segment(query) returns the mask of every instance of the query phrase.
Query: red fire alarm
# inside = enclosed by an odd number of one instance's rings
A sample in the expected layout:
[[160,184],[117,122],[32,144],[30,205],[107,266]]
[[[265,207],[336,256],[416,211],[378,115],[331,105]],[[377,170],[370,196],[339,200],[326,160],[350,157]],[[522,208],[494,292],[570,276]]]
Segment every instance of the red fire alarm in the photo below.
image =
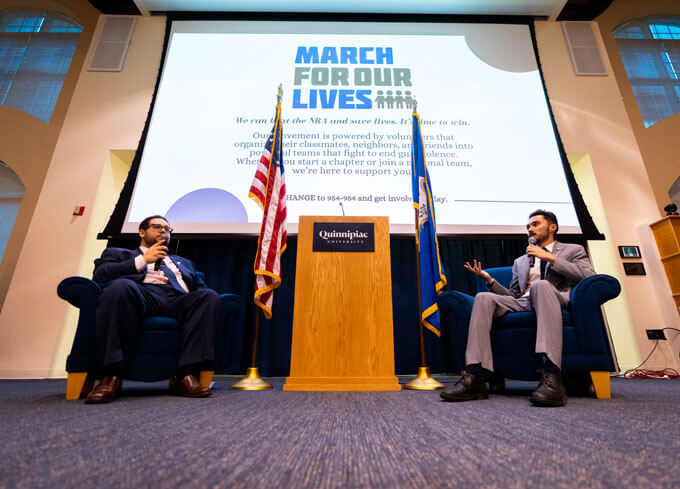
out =
[[73,216],[83,216],[85,208],[85,206],[75,206],[73,209]]

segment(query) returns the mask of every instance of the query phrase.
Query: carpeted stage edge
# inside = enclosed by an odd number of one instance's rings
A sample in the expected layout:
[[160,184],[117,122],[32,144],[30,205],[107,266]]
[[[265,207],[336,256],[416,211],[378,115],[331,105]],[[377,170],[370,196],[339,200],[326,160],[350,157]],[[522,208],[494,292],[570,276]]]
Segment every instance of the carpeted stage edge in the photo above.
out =
[[[572,397],[565,408],[539,408],[529,405],[527,387],[492,396],[489,400],[457,404],[440,402],[438,392],[347,393],[343,392],[302,393],[281,391],[282,379],[269,379],[275,386],[273,391],[241,392],[227,389],[237,378],[217,376],[212,399],[171,398],[163,387],[128,387],[120,399],[109,405],[84,405],[82,401],[64,401],[65,380],[0,381],[0,488],[140,488],[399,488],[675,488],[680,487],[680,426],[676,423],[680,401],[680,380],[612,380],[612,400]],[[449,384],[454,378],[440,379]]]

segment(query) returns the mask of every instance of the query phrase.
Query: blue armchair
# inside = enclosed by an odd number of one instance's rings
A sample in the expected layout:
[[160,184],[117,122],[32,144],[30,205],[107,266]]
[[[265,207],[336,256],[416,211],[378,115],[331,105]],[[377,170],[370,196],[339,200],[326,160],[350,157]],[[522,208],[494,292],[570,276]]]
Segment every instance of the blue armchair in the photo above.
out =
[[[565,376],[588,372],[597,398],[610,398],[609,372],[615,369],[606,328],[601,309],[603,303],[618,296],[621,290],[618,280],[608,275],[596,275],[580,281],[572,290],[570,308],[562,311],[564,329],[562,367]],[[494,320],[491,335],[495,374],[499,377],[520,380],[537,380],[538,374],[535,357],[536,314],[531,312],[512,312]],[[457,291],[445,291],[438,300],[443,325],[448,331],[450,346],[452,353],[454,371],[461,371],[465,366],[465,354],[470,316],[474,297]],[[512,267],[486,269],[492,277],[508,288],[512,277]],[[484,280],[477,276],[477,292],[487,291]]]
[[[71,351],[67,358],[66,369],[68,373],[66,399],[77,399],[86,396],[91,389],[95,378],[101,375],[101,361],[98,353],[95,326],[95,309],[98,297],[102,290],[99,284],[89,279],[74,276],[62,280],[57,289],[58,296],[81,310]],[[139,328],[129,357],[125,366],[124,379],[150,382],[171,378],[177,367],[181,337],[181,326],[177,320],[169,317],[157,316],[145,318]],[[222,294],[220,301],[221,327],[236,319],[239,313],[241,299],[235,294]],[[202,371],[200,377],[201,385],[208,386],[212,379],[214,371]]]

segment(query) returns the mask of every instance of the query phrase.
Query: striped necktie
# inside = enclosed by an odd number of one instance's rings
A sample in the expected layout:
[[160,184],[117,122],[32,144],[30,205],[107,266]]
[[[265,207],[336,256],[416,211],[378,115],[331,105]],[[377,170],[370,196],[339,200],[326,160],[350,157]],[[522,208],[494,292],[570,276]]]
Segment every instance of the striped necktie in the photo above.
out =
[[179,282],[174,272],[163,262],[161,266],[161,270],[165,275],[168,279],[171,286],[175,289],[183,293],[187,293],[182,287]]

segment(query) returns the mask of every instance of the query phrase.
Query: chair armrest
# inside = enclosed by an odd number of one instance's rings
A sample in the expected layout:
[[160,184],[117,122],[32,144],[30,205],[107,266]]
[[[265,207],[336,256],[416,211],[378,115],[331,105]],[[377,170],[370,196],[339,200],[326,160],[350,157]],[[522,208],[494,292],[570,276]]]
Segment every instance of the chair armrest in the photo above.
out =
[[446,326],[451,336],[458,336],[462,335],[463,340],[467,341],[467,333],[474,297],[467,294],[455,291],[446,291],[440,295],[437,301],[442,321]]
[[67,359],[66,368],[68,372],[96,371],[98,364],[95,318],[96,303],[102,289],[95,281],[81,277],[74,276],[62,280],[57,289],[58,296],[80,309],[78,322],[70,353]]
[[599,308],[600,305],[620,295],[621,287],[617,279],[611,276],[603,274],[599,274],[582,280],[571,290],[570,299],[572,307],[577,306],[581,308],[595,307]]
[[472,308],[474,297],[464,293],[456,291],[444,291],[439,297],[437,302],[440,309],[445,309],[450,311],[455,314],[469,314]]
[[231,314],[238,311],[240,308],[242,300],[239,295],[234,294],[227,293],[223,294],[220,294],[220,309],[223,314]]
[[57,293],[59,297],[67,301],[74,306],[79,308],[88,301],[96,300],[102,290],[99,284],[87,278],[76,276],[72,276],[61,281],[57,288]]
[[601,308],[602,304],[618,296],[621,290],[621,286],[617,279],[609,275],[599,274],[580,281],[572,290],[570,296],[571,303],[570,308],[578,343],[585,352],[594,352],[606,351],[606,333],[603,329],[604,325]]
[[226,293],[220,295],[219,310],[220,308],[220,325],[219,329],[226,333],[228,331],[234,329],[235,325],[239,325],[243,323],[244,313],[242,301],[241,297],[235,294]]

